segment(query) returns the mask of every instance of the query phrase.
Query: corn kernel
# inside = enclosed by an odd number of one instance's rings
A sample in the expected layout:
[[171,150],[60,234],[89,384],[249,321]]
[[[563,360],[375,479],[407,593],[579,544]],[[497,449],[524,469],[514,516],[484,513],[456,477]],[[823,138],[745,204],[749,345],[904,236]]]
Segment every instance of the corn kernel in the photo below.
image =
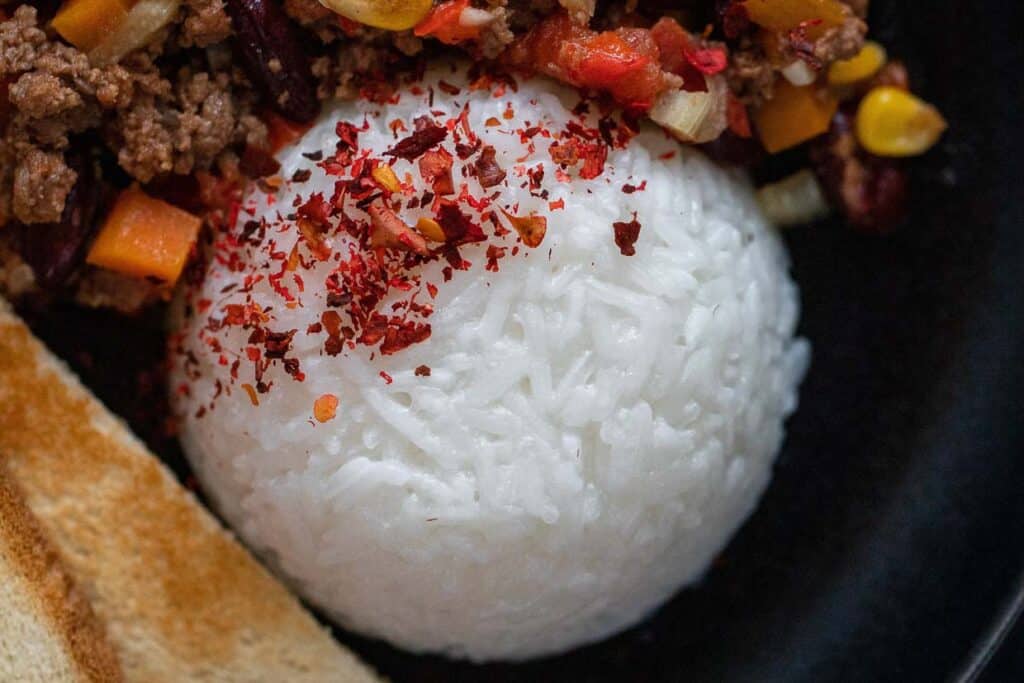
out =
[[370,173],[376,183],[381,187],[391,192],[397,192],[401,189],[400,182],[390,166],[386,165],[376,166]]
[[828,72],[828,81],[830,85],[837,86],[851,85],[874,76],[885,64],[887,60],[886,50],[879,44],[869,40],[863,46],[857,55],[847,60],[841,60],[831,63]]
[[406,30],[412,28],[426,17],[432,7],[432,0],[320,0],[321,5],[349,19],[377,28],[394,31]]
[[879,86],[870,91],[861,102],[857,113],[855,130],[859,142],[866,150],[879,156],[902,157],[922,154],[933,146],[947,127],[946,121],[934,107],[904,90],[889,86]]
[[435,220],[427,217],[422,217],[417,221],[416,230],[427,239],[433,242],[444,242],[446,238],[445,234],[439,223]]

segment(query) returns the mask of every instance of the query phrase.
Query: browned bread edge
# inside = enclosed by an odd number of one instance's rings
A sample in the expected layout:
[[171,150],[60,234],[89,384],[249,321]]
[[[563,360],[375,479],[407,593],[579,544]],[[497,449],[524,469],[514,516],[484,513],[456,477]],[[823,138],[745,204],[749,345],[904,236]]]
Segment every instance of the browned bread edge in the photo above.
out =
[[78,382],[76,378],[34,338],[21,320],[0,300],[0,453],[46,536],[54,543],[70,574],[105,627],[128,682],[152,683],[190,681],[207,683],[352,682],[377,681],[376,677],[341,646],[240,546],[148,450]]
[[22,577],[45,613],[46,619],[76,666],[79,680],[98,683],[119,682],[124,679],[114,651],[88,603],[79,593],[66,573],[57,554],[43,534],[42,530],[0,462],[0,552],[12,568]]

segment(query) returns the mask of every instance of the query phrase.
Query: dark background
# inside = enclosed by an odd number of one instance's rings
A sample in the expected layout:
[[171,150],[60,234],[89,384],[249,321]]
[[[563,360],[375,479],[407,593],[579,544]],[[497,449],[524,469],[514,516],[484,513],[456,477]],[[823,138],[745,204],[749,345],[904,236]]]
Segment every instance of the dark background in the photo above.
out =
[[[912,220],[889,238],[862,237],[835,221],[791,231],[787,235],[803,303],[802,333],[813,342],[813,360],[773,483],[762,504],[700,586],[686,590],[647,622],[604,643],[531,664],[478,667],[412,655],[347,634],[338,636],[395,681],[888,681],[937,681],[952,677],[985,649],[984,641],[1024,568],[1024,404],[1019,397],[1024,376],[1024,213],[1021,208],[1021,86],[1024,58],[1019,2],[905,2],[874,0],[872,14],[873,34],[910,65],[914,88],[939,106],[952,125],[940,148],[919,163],[914,176]],[[159,400],[139,400],[161,390],[156,374],[127,372],[123,321],[101,315],[71,312],[34,321],[37,330],[114,409],[126,415],[142,433],[157,434],[163,415]],[[1018,627],[992,662],[985,681],[1024,680],[1024,627]],[[153,436],[150,441],[180,473],[186,476],[172,439]],[[141,320],[135,331],[159,354],[159,322]],[[69,321],[88,334],[68,337]]]

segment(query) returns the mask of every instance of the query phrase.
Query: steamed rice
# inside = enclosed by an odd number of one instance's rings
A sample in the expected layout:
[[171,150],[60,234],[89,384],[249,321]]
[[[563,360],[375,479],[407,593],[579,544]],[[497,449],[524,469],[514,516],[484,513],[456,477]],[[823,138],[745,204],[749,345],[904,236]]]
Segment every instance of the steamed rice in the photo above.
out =
[[[599,639],[635,622],[702,573],[755,504],[768,478],[809,352],[806,343],[793,337],[799,309],[783,246],[758,211],[748,182],[647,128],[624,149],[611,151],[602,177],[561,182],[543,143],[526,163],[544,163],[547,198],[533,196],[510,177],[502,198],[548,217],[548,233],[541,247],[501,259],[499,272],[486,272],[482,245],[462,250],[474,266],[439,285],[430,339],[387,357],[360,346],[334,358],[324,355],[317,341],[298,334],[293,342],[307,379],[297,383],[276,366],[267,373],[275,386],[254,405],[237,386],[202,417],[195,416],[224,374],[215,351],[193,343],[200,374],[179,404],[185,449],[205,489],[234,528],[312,603],[346,626],[414,650],[441,651],[474,659],[530,657]],[[454,116],[469,100],[469,123],[510,170],[525,148],[507,126],[564,127],[578,96],[540,79],[497,97],[488,90],[450,95],[435,89],[431,108]],[[302,187],[285,186],[270,208],[261,192],[250,198],[258,213],[289,207],[296,192],[330,191],[333,184],[302,152],[333,149],[335,121],[369,122],[358,143],[379,153],[395,143],[389,121],[411,122],[428,104],[407,91],[397,104],[347,103],[328,111],[298,146],[281,154],[283,178],[308,167],[314,174]],[[279,327],[305,330],[325,308],[323,292],[308,286],[297,309],[282,308],[264,282],[253,289]],[[642,227],[634,256],[623,256],[614,243],[611,225],[635,214]],[[220,303],[240,298],[222,291],[240,276],[214,265],[198,295]],[[321,424],[311,419],[314,401],[326,392],[338,397],[337,418]],[[242,353],[248,332],[228,329],[222,337],[227,350]],[[297,239],[293,231],[274,236],[285,253]],[[440,262],[425,266],[425,278],[441,283]],[[198,315],[184,329],[186,344],[204,323]],[[619,188],[645,180],[647,189],[627,195]],[[548,201],[565,200],[565,210],[550,212]],[[399,177],[413,165],[401,160],[394,166]],[[444,73],[445,81],[464,84],[464,76]]]

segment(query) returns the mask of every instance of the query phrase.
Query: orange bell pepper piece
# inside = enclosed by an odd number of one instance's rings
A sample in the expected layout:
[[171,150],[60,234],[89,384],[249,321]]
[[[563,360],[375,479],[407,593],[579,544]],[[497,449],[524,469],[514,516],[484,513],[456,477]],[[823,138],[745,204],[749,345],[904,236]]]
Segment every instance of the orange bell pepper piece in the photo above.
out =
[[839,0],[744,0],[743,4],[751,21],[772,31],[790,31],[807,22],[807,37],[812,40],[816,40],[828,29],[841,25],[849,17],[849,12]]
[[826,132],[838,107],[838,99],[827,90],[817,88],[813,85],[800,87],[794,86],[781,77],[776,83],[774,97],[761,105],[754,115],[754,121],[762,143],[768,152],[774,153],[790,148]]
[[114,33],[126,18],[133,4],[132,0],[67,0],[52,21],[52,26],[63,38],[83,52],[89,52]]
[[197,238],[201,222],[198,217],[160,200],[153,198],[136,188],[130,188],[121,193],[100,231],[87,256],[87,263],[134,277],[152,277],[172,285],[179,278]]

